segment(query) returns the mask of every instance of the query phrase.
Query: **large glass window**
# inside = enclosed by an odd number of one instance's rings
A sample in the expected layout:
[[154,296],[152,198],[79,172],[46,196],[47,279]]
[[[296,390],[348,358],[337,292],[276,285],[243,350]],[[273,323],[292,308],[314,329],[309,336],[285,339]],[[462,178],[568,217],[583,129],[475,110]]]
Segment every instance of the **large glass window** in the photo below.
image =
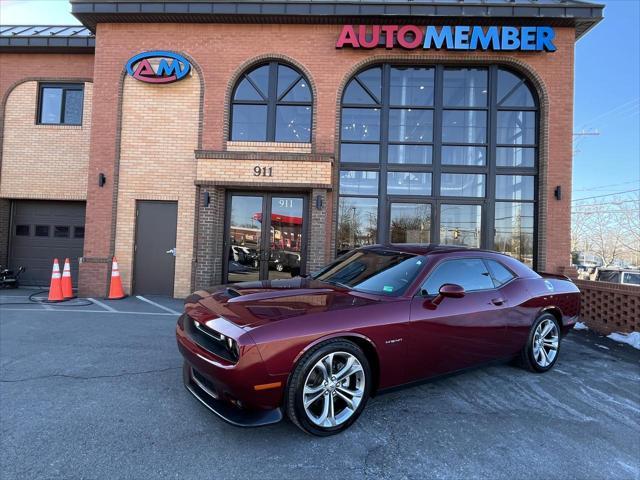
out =
[[82,125],[83,97],[84,84],[48,84],[44,83],[39,85],[39,96],[38,123],[43,124],[51,124]]
[[342,253],[361,246],[373,244],[377,243],[378,215],[378,198],[354,197],[343,196],[339,199],[338,212],[337,245],[338,254]]
[[390,239],[391,243],[429,243],[431,236],[431,204],[407,203],[392,203],[390,207]]
[[471,247],[481,247],[481,229],[482,223],[481,206],[477,205],[464,205],[442,204],[440,210],[440,243]]
[[538,115],[536,98],[529,84],[521,75],[499,67],[401,66],[385,64],[371,67],[357,74],[347,83],[342,100],[340,135],[340,205],[338,211],[338,248],[343,250],[371,242],[418,243],[432,242],[495,249],[513,255],[529,264],[533,263],[536,196]]
[[306,143],[311,142],[312,100],[312,92],[308,81],[301,73],[289,66],[273,62],[256,67],[242,75],[234,90],[231,112],[230,140],[235,141],[260,141]]

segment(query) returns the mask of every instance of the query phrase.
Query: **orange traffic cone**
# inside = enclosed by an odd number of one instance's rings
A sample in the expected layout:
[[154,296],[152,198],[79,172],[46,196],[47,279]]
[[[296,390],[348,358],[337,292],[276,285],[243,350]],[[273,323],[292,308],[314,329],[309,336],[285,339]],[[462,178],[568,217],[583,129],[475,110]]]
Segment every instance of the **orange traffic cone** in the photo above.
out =
[[126,297],[123,290],[121,279],[116,258],[113,256],[112,263],[112,269],[110,287],[109,292],[108,299],[113,300],[121,299]]
[[65,301],[62,293],[61,276],[57,257],[54,261],[49,292],[48,299],[49,302],[56,302]]
[[72,284],[72,279],[70,269],[70,265],[69,258],[66,258],[63,269],[62,278],[61,282],[62,294],[65,299],[69,299],[74,297],[73,293]]

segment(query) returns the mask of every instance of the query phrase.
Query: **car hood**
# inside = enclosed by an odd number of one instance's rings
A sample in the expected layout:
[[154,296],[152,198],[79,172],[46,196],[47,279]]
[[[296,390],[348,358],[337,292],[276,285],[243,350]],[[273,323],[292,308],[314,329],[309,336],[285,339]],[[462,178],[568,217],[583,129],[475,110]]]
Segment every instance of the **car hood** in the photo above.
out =
[[287,318],[366,305],[384,300],[384,298],[335,286],[315,280],[300,277],[291,279],[240,283],[221,287],[215,290],[202,290],[195,292],[185,300],[185,312],[198,321],[204,322],[220,316],[241,327],[252,328]]

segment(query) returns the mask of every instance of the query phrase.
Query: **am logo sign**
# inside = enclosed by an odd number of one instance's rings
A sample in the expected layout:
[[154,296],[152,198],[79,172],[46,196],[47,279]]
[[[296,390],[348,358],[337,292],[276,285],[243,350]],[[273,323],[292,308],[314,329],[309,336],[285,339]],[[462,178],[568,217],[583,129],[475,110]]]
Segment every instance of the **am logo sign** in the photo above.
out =
[[160,84],[172,83],[181,80],[189,73],[191,66],[188,60],[181,55],[173,52],[159,50],[144,52],[134,56],[126,64],[127,73],[134,78],[145,83]]

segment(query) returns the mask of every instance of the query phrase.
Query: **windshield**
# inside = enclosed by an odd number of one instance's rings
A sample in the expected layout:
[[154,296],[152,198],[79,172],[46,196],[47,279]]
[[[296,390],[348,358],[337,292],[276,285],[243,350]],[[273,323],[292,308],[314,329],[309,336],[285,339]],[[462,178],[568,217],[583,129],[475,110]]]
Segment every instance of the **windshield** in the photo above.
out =
[[389,251],[356,250],[340,258],[313,277],[314,279],[358,291],[388,295],[401,295],[414,280],[422,268],[425,262],[425,258],[414,254]]

